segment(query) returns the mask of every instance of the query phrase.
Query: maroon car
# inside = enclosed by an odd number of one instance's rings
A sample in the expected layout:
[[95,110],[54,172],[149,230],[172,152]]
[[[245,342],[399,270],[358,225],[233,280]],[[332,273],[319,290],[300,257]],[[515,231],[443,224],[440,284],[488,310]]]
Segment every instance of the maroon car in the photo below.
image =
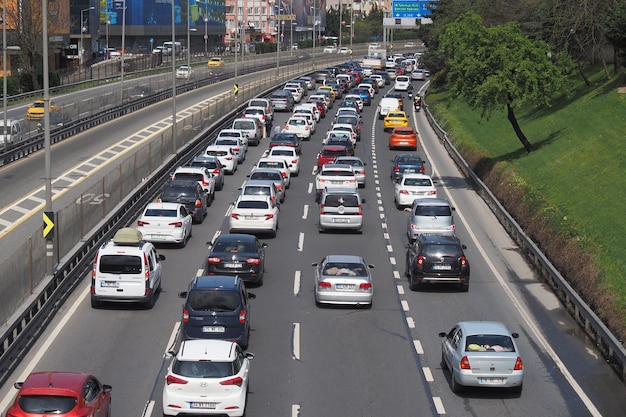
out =
[[339,156],[350,156],[350,152],[346,146],[336,145],[325,145],[322,149],[317,156],[317,163],[318,171],[325,164],[334,162],[335,158]]

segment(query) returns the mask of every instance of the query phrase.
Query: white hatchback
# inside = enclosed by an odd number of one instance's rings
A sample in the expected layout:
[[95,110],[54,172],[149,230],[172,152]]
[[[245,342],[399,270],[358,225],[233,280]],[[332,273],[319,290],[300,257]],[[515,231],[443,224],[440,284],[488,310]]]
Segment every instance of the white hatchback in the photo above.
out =
[[226,146],[210,145],[205,149],[205,155],[210,156],[214,156],[218,158],[224,169],[225,173],[232,175],[237,169],[238,164],[236,155],[230,146]]
[[214,145],[219,146],[227,146],[231,147],[237,158],[237,161],[239,165],[245,161],[246,153],[246,149],[241,139],[239,138],[226,138],[222,137],[215,140]]
[[177,203],[149,203],[145,209],[142,215],[137,222],[137,228],[142,234],[143,240],[155,243],[174,243],[184,247],[192,233],[192,217],[186,209],[184,205]]
[[358,184],[355,173],[350,165],[338,164],[324,164],[316,176],[316,201],[318,200],[325,188],[330,187],[334,189],[342,189],[352,191],[357,190]]
[[402,75],[398,75],[395,79],[394,90],[397,91],[407,91],[410,89],[411,83],[411,78],[408,76]]
[[168,357],[175,356],[169,366],[166,373],[162,399],[163,411],[164,416],[217,414],[232,417],[244,416],[249,382],[250,361],[255,357],[252,353],[245,353],[236,342],[212,339],[198,339],[182,341],[178,352],[171,351],[167,353]]
[[394,186],[394,202],[397,208],[410,207],[415,199],[430,198],[437,198],[437,191],[435,185],[435,183],[430,176],[424,174],[412,173],[405,173]]
[[273,238],[277,235],[279,208],[277,202],[270,197],[265,195],[241,195],[234,204],[230,214],[229,223],[229,227],[230,233],[270,233]]
[[270,149],[267,157],[271,158],[275,158],[282,159],[286,161],[289,167],[290,174],[294,176],[298,176],[300,171],[300,157],[295,149],[295,148],[287,146],[275,146]]
[[311,134],[311,128],[307,119],[303,117],[296,116],[292,116],[286,123],[283,132],[294,133],[303,140],[310,140]]

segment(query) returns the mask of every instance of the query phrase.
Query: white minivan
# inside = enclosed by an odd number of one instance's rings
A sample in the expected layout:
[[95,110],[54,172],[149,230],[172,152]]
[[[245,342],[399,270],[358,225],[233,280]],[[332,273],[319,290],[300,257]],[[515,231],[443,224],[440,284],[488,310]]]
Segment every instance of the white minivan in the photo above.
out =
[[6,144],[11,145],[20,142],[23,138],[23,133],[21,125],[18,120],[11,119],[7,119],[6,129],[4,127],[4,120],[0,120],[0,146],[4,146]]
[[91,302],[92,308],[99,308],[102,302],[110,302],[139,303],[149,309],[153,308],[157,293],[161,290],[162,272],[161,261],[165,260],[164,255],[158,255],[153,244],[144,240],[141,232],[133,228],[123,228],[118,230],[112,239],[104,244],[98,251],[94,260],[92,268],[91,293]]
[[401,109],[399,99],[392,97],[385,97],[381,99],[378,108],[378,119],[381,120],[391,111],[397,111]]

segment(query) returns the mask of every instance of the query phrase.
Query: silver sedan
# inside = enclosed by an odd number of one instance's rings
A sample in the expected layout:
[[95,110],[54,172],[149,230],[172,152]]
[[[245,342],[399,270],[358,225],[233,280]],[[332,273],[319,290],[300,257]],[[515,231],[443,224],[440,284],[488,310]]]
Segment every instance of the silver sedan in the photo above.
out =
[[351,255],[328,255],[319,263],[311,263],[315,270],[315,299],[316,305],[326,304],[353,305],[371,307],[373,295],[373,284],[370,270],[375,266],[366,264],[362,257]]
[[466,386],[481,387],[496,387],[509,388],[518,394],[522,392],[523,376],[523,363],[514,339],[520,336],[516,333],[511,333],[503,323],[486,321],[467,321],[458,323],[448,332],[442,332],[438,334],[442,339],[442,367],[447,368],[451,374],[451,388],[453,392],[458,393]]

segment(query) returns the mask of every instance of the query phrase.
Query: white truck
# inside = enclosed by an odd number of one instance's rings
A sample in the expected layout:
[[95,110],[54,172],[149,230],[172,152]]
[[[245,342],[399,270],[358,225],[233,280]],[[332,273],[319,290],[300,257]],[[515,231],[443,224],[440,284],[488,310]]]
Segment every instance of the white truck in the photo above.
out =
[[379,57],[366,56],[363,60],[362,65],[364,67],[370,67],[376,70],[379,70],[384,68],[384,59]]

